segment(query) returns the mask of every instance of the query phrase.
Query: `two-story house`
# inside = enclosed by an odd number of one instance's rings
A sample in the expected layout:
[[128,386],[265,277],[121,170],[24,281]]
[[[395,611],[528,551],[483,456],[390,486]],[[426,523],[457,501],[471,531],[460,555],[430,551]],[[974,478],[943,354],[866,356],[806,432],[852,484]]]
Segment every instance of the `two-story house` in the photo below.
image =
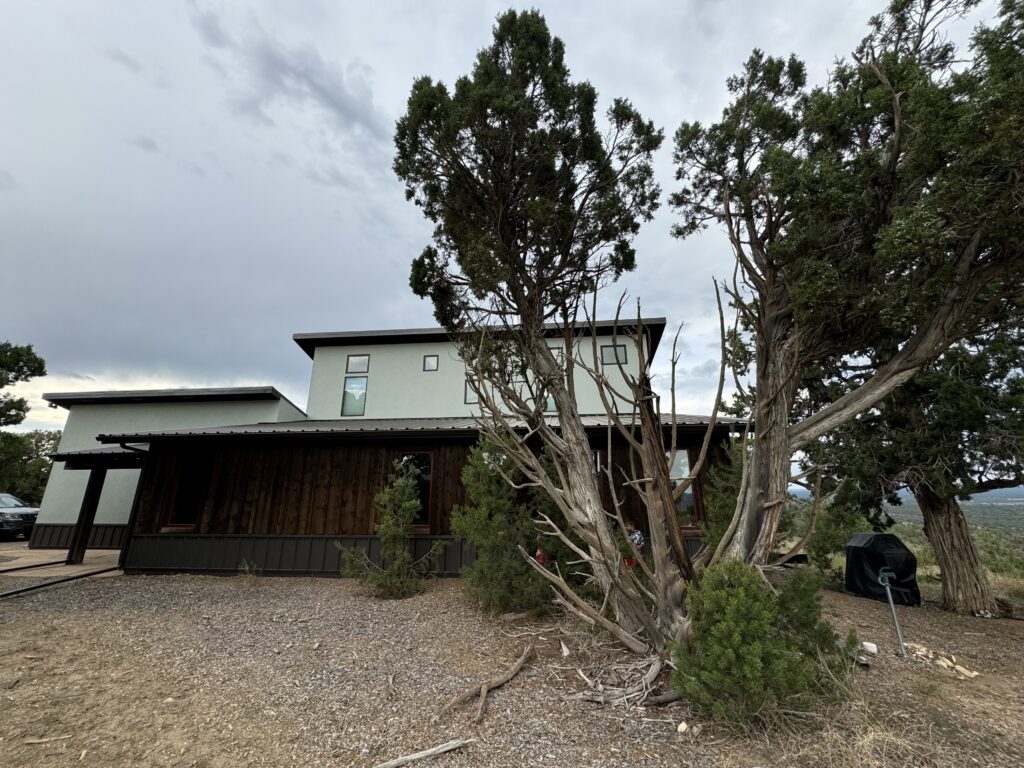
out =
[[[244,563],[268,573],[338,573],[340,556],[335,543],[377,554],[378,541],[374,535],[373,498],[385,486],[395,459],[415,463],[420,469],[421,509],[415,546],[425,552],[439,537],[449,541],[441,572],[456,574],[472,555],[450,533],[449,519],[453,506],[469,502],[460,478],[468,453],[479,438],[475,420],[479,410],[466,368],[444,329],[432,329],[295,334],[294,340],[313,361],[306,416],[282,401],[271,417],[242,421],[227,415],[202,423],[186,415],[172,423],[125,428],[123,421],[91,422],[100,447],[61,446],[54,476],[89,472],[90,482],[78,481],[82,501],[77,510],[71,493],[63,501],[62,521],[78,518],[78,541],[93,510],[90,495],[102,497],[94,478],[135,468],[136,476],[122,481],[119,498],[133,497],[132,504],[118,507],[123,518],[113,522],[109,508],[99,522],[124,526],[118,537],[125,570],[236,571]],[[595,326],[596,339],[584,334],[570,353],[592,364],[596,344],[600,364],[614,381],[624,369],[634,373],[654,355],[666,324],[663,319],[646,320],[645,361],[636,360],[628,329],[606,321]],[[616,439],[608,456],[608,421],[594,382],[578,375],[575,396],[592,441],[596,469],[627,460]],[[679,417],[680,445],[695,452],[706,428],[706,417]],[[50,402],[71,407],[70,425],[76,418],[76,406],[69,395],[50,395]],[[699,492],[684,499],[684,514],[699,516]],[[54,514],[45,500],[39,523],[44,533]],[[687,475],[689,451],[683,450],[674,474]],[[562,334],[552,327],[551,345],[560,346]]]

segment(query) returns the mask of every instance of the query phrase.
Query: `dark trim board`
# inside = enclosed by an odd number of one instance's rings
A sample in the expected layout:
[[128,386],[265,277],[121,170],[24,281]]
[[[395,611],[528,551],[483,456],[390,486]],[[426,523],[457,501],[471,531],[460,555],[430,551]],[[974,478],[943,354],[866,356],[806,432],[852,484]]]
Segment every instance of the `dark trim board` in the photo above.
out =
[[[36,524],[33,529],[29,543],[29,548],[38,549],[69,549],[75,526],[74,524]],[[91,530],[87,546],[91,549],[121,549],[125,540],[128,525],[120,524],[94,524]]]
[[[361,548],[375,563],[380,564],[380,540],[373,535],[218,535],[165,533],[152,535],[136,534],[130,538],[123,565],[125,572],[186,572],[236,574],[246,567],[267,575],[340,575],[341,555],[334,542],[340,542],[344,548]],[[476,560],[472,545],[452,536],[438,535],[413,535],[413,553],[416,558],[424,556],[436,542],[444,542],[446,546],[439,560],[437,575],[455,576]]]

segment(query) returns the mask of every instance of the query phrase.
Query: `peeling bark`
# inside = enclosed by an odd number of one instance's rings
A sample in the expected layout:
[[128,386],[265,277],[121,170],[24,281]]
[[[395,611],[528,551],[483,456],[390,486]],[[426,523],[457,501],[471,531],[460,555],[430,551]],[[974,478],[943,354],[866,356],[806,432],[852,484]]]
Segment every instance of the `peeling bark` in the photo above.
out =
[[923,514],[926,534],[932,546],[940,571],[942,583],[942,608],[960,614],[989,617],[998,616],[1000,612],[962,509],[955,498],[942,498],[929,487],[922,485],[912,490]]

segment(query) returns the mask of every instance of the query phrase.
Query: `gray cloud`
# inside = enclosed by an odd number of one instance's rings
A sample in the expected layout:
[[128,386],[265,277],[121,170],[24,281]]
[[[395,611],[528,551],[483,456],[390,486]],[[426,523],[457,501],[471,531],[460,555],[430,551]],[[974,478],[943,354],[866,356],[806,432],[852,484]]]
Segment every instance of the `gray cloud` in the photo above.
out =
[[155,140],[148,136],[144,135],[140,135],[128,141],[129,144],[145,152],[156,154],[160,154],[160,149]]
[[20,184],[14,176],[5,170],[0,169],[0,190],[14,190],[20,188]]
[[387,140],[387,125],[374,106],[369,68],[354,62],[344,66],[324,58],[314,44],[287,46],[258,26],[254,26],[248,35],[237,41],[226,33],[219,18],[213,12],[196,10],[192,15],[192,21],[203,43],[215,49],[223,49],[231,53],[242,71],[243,85],[229,96],[229,104],[235,112],[263,125],[275,125],[271,114],[276,108],[298,110],[311,108],[323,114],[337,135],[364,134],[374,139]]
[[134,74],[139,74],[143,72],[145,68],[137,59],[117,48],[109,47],[102,51],[102,54],[110,60],[118,64]]

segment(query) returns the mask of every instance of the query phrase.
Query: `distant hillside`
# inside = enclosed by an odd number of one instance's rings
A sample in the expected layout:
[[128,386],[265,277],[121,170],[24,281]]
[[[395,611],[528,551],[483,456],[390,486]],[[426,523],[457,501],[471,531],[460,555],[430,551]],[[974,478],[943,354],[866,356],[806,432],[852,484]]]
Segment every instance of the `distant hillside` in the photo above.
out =
[[[971,526],[1024,534],[1024,485],[1010,489],[1001,489],[973,496],[970,500],[960,502],[968,521]],[[899,506],[887,506],[886,510],[896,521],[918,524],[923,524],[922,515],[915,500],[909,492],[903,491],[900,495],[902,502]],[[809,495],[805,489],[793,489],[793,494],[804,498]]]

